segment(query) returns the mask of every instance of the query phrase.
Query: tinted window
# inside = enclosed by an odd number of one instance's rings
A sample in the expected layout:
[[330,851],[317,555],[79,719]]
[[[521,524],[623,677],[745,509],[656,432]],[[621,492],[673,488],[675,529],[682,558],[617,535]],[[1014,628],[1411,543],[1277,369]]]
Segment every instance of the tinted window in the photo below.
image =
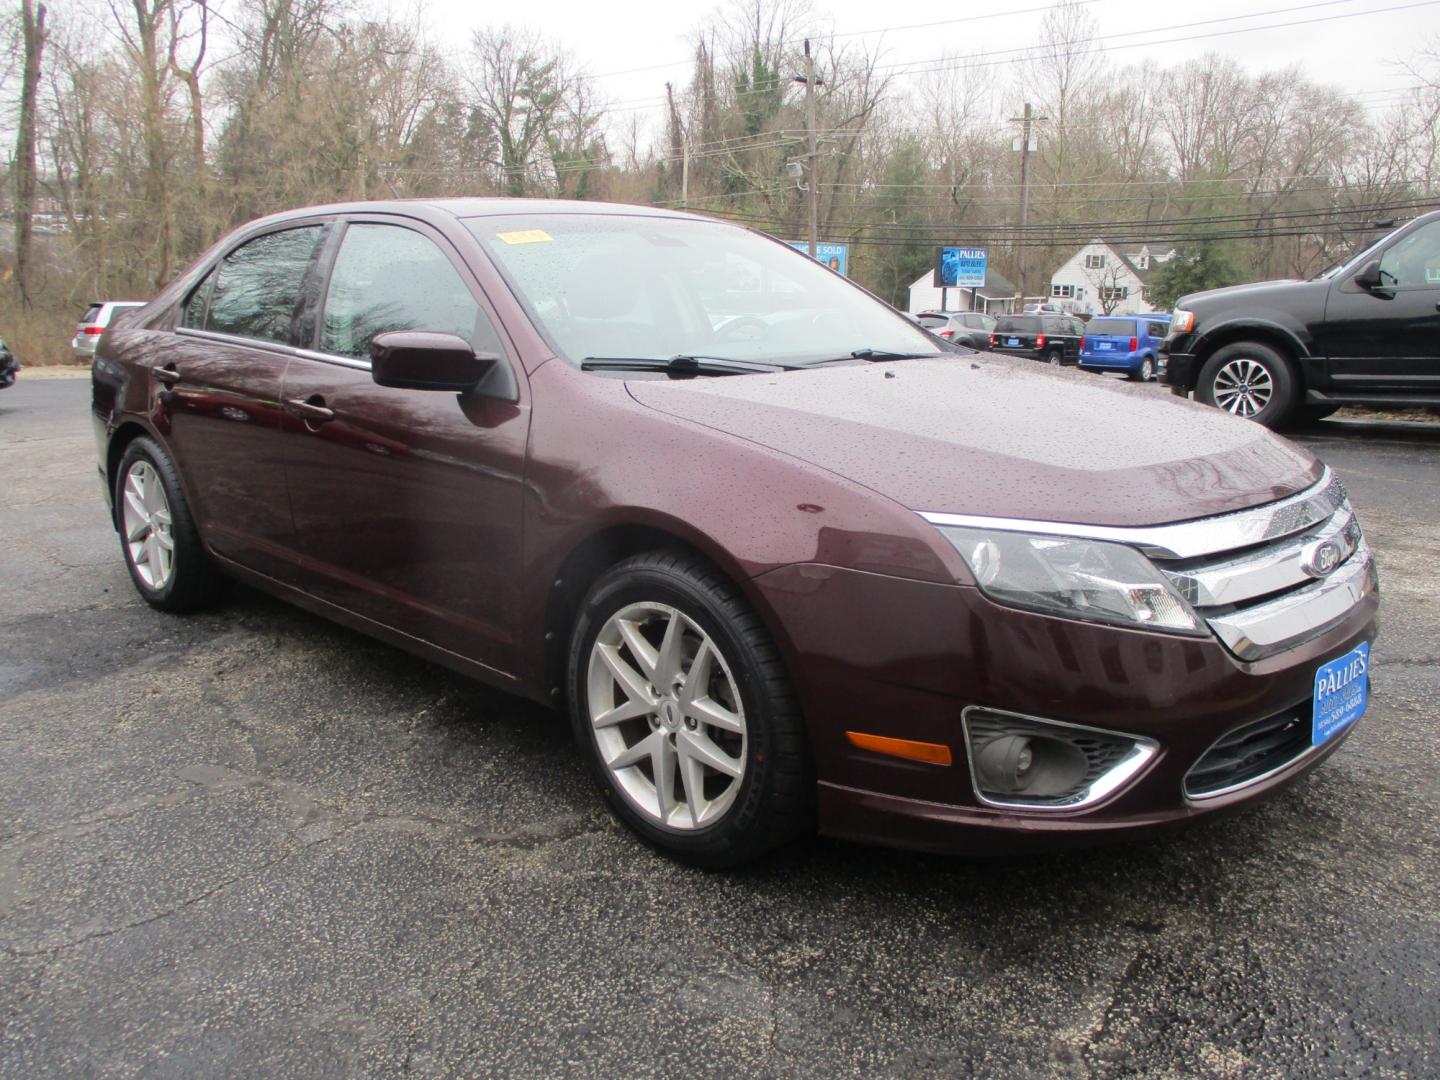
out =
[[200,328],[204,326],[204,319],[210,288],[215,276],[213,270],[191,293],[182,311],[180,325],[187,327]]
[[1165,337],[1168,333],[1168,328],[1167,324],[1153,322],[1148,324],[1148,335],[1152,337],[1161,338]]
[[1086,333],[1090,335],[1130,337],[1136,335],[1136,325],[1135,320],[1110,318],[1094,318],[1088,325]]
[[1042,330],[1042,323],[1040,318],[1035,316],[1002,316],[997,321],[996,332],[1023,333],[1033,333]]
[[1382,286],[1396,288],[1440,288],[1440,220],[1424,226],[1393,245],[1381,258],[1380,274]]
[[205,328],[211,331],[284,343],[289,341],[292,322],[300,299],[301,286],[321,228],[314,226],[267,234],[249,242],[227,256],[221,264],[213,287]]
[[419,330],[457,334],[481,352],[501,352],[500,344],[491,325],[454,266],[433,242],[408,228],[382,224],[353,224],[347,229],[333,269],[323,317],[320,348],[326,352],[355,357],[369,357],[371,340],[380,333],[399,330]]

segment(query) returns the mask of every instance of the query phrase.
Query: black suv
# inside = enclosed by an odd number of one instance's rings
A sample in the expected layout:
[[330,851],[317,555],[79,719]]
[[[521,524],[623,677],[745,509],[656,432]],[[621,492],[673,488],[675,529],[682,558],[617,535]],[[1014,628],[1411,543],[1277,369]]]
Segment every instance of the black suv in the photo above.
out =
[[1392,407],[1440,405],[1440,214],[1439,210],[1411,220],[1340,265],[1311,280],[1267,282],[1191,294],[1178,300],[1169,335],[1161,346],[1160,377],[1176,395],[1187,395],[1274,428],[1297,419],[1319,419],[1346,405]]
[[1077,364],[1084,325],[1078,318],[1063,314],[1001,315],[989,339],[988,351],[1043,360],[1053,365]]

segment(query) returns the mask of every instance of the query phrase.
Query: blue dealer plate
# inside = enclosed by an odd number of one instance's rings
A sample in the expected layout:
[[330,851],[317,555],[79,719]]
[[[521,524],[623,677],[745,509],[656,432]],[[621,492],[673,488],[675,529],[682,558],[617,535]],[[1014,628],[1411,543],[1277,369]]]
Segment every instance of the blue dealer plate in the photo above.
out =
[[1113,344],[1108,342],[1098,342],[1095,347],[1099,350],[1110,350],[1113,348]]
[[1005,341],[1007,346],[1018,346],[1019,342],[1018,338],[1009,338]]
[[1348,727],[1364,713],[1367,704],[1368,690],[1369,643],[1362,643],[1348,653],[1324,664],[1317,670],[1314,683],[1312,734],[1312,745],[1321,745]]

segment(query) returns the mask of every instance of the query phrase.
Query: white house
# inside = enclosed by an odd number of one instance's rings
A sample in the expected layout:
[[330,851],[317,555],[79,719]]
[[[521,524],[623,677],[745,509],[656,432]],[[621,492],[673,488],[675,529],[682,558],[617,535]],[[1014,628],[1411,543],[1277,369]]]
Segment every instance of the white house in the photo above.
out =
[[1152,269],[1175,255],[1173,247],[1161,244],[1128,244],[1121,248],[1097,237],[1075,253],[1051,276],[1050,301],[1065,310],[1088,315],[1121,314],[1148,314],[1157,310],[1149,303],[1146,285]]
[[[948,288],[943,290],[933,284],[933,270],[928,270],[910,285],[908,309],[912,314],[927,311],[965,311],[976,310],[996,315],[1016,310],[1015,299],[1015,288],[1011,282],[992,268],[987,268],[985,284],[977,290],[969,288]],[[971,295],[978,291],[978,296]]]

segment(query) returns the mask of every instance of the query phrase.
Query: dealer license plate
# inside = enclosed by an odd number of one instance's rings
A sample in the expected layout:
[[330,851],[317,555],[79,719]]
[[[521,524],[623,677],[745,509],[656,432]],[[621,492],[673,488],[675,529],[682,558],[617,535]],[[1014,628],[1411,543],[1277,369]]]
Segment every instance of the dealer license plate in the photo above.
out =
[[1098,350],[1103,350],[1108,351],[1113,348],[1113,344],[1108,342],[1100,342],[1095,345]]
[[1347,728],[1364,713],[1367,704],[1370,643],[1362,643],[1347,654],[1324,664],[1316,671],[1313,700],[1312,745],[1321,745]]
[[1009,338],[1005,340],[1007,346],[1019,346],[1019,338]]

